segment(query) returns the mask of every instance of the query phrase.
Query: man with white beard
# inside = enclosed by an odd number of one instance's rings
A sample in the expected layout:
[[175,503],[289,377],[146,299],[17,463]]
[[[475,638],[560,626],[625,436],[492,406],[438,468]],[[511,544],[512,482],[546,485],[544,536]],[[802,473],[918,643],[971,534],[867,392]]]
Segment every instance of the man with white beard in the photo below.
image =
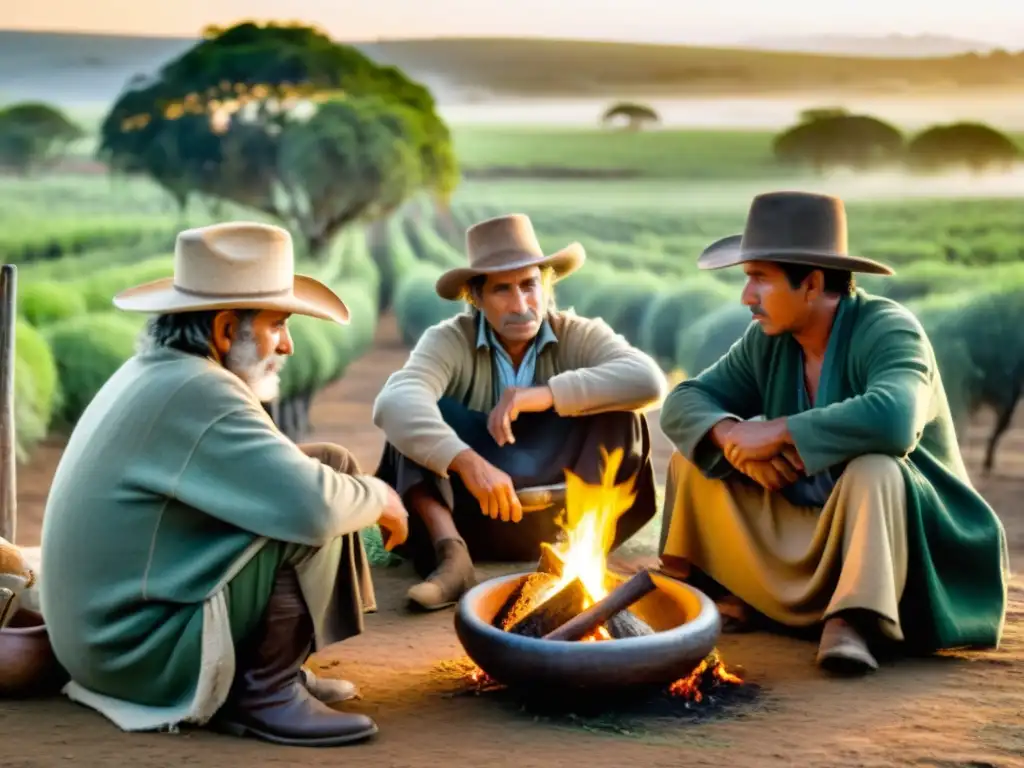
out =
[[311,652],[362,632],[364,612],[375,609],[372,582],[358,530],[375,524],[384,527],[388,549],[406,540],[407,514],[397,494],[381,481],[362,473],[349,451],[332,444],[296,445],[280,433],[262,405],[277,396],[279,371],[293,349],[286,321],[295,313],[344,324],[350,319],[346,304],[318,280],[294,274],[292,240],[285,229],[261,224],[229,223],[185,231],[177,237],[174,277],[131,288],[114,298],[119,309],[153,314],[139,349],[98,392],[75,427],[54,478],[44,518],[39,596],[54,652],[71,677],[65,693],[127,731],[172,729],[190,723],[289,745],[330,746],[365,739],[378,731],[372,719],[326,706],[356,695],[352,683],[317,678],[302,667]]

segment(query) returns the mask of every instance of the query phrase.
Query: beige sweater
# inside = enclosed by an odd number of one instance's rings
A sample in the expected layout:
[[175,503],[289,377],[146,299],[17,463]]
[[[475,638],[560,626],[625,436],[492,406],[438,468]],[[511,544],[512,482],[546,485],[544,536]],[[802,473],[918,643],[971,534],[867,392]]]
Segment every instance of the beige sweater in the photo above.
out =
[[[424,331],[403,367],[389,377],[374,403],[373,420],[399,452],[444,478],[453,458],[468,447],[443,420],[436,402],[443,396],[453,397],[475,410],[488,412],[494,405],[490,351],[476,349],[475,312],[463,312]],[[628,343],[623,336],[614,332],[603,320],[580,317],[568,310],[549,314],[549,321],[558,341],[537,354],[537,384],[548,384],[553,394],[555,412],[563,416],[581,416],[616,410],[643,411],[658,407],[669,389],[665,377],[653,359]]]

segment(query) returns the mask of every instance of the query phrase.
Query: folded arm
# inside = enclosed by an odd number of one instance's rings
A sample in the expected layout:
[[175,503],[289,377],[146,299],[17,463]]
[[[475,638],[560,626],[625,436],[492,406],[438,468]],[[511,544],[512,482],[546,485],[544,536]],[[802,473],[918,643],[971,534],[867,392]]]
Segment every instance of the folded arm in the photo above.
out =
[[234,409],[209,425],[191,453],[172,490],[172,495],[184,503],[234,526],[276,540],[320,547],[342,534],[352,533],[376,523],[387,503],[387,486],[375,477],[342,474],[306,455],[299,447],[285,438],[253,406]]
[[883,315],[866,327],[861,347],[868,352],[861,363],[866,387],[864,393],[824,407],[815,408],[787,417],[788,437],[799,453],[809,475],[865,454],[882,454],[901,458],[913,451],[933,413],[934,401],[932,394],[934,372],[927,339],[911,318],[900,316],[894,323],[891,315]]
[[551,391],[555,411],[561,416],[582,416],[611,411],[641,411],[657,407],[666,394],[667,382],[656,362],[649,356],[630,344],[621,334],[617,334],[602,320],[574,318],[577,327],[560,342],[567,346],[567,369],[549,379],[547,383]]
[[374,402],[372,418],[374,424],[384,432],[387,439],[399,452],[441,477],[447,477],[453,458],[469,447],[443,419],[437,403],[457,377],[467,354],[464,341],[453,326],[444,324],[428,329],[419,339],[403,367],[389,377]]
[[763,414],[763,399],[755,372],[753,333],[760,333],[760,329],[752,325],[736,343],[715,363],[693,378],[685,380],[675,387],[665,400],[661,411],[660,424],[663,431],[679,452],[710,477],[722,477],[734,470],[723,455],[720,438],[711,430],[725,420],[742,421]]

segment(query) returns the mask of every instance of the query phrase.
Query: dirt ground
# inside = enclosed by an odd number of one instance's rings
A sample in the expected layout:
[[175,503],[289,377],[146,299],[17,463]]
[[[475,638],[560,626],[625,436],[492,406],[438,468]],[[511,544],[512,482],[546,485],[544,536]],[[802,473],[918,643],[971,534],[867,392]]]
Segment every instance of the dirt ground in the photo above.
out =
[[[729,667],[762,688],[758,699],[721,716],[700,721],[649,721],[629,734],[610,735],[575,725],[556,724],[508,709],[485,697],[448,697],[453,682],[437,666],[465,658],[454,633],[451,610],[428,615],[408,615],[402,601],[412,573],[403,567],[376,571],[380,611],[368,617],[366,634],[321,653],[316,661],[326,674],[345,676],[361,685],[363,699],[344,707],[374,716],[381,729],[375,740],[339,753],[286,748],[199,731],[170,734],[123,734],[99,716],[61,698],[0,703],[5,768],[66,764],[162,766],[299,766],[315,761],[356,760],[364,764],[393,766],[508,765],[517,768],[558,765],[619,766],[629,763],[652,766],[707,765],[749,768],[756,766],[929,766],[947,768],[1024,765],[1024,577],[1014,577],[1004,645],[996,652],[884,663],[878,674],[861,680],[831,680],[814,668],[814,643],[762,633],[723,637],[718,650]],[[352,367],[345,379],[323,394],[314,408],[315,437],[347,445],[368,470],[375,465],[383,438],[370,422],[370,402],[385,378],[406,356],[391,322],[384,322],[374,351]],[[975,480],[1007,525],[1014,561],[1024,554],[1024,424],[1019,423],[1005,438],[993,478]],[[42,505],[61,447],[59,441],[46,444],[19,474],[19,544],[37,544]],[[963,451],[975,473],[986,423],[980,423]],[[660,476],[664,472],[670,448],[659,432],[656,461]]]

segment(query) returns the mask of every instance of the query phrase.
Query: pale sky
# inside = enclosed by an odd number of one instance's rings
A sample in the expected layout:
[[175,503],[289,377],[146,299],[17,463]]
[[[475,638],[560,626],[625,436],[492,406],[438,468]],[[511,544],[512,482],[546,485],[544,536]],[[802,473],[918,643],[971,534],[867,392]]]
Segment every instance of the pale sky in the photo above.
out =
[[624,39],[688,43],[722,43],[764,36],[816,34],[940,34],[980,40],[1015,49],[1024,48],[1024,0],[765,0],[491,0],[164,0],[0,0],[0,28],[106,32],[195,36],[205,24],[230,24],[242,18],[293,20],[318,24],[339,40],[365,40],[379,38],[480,35]]

